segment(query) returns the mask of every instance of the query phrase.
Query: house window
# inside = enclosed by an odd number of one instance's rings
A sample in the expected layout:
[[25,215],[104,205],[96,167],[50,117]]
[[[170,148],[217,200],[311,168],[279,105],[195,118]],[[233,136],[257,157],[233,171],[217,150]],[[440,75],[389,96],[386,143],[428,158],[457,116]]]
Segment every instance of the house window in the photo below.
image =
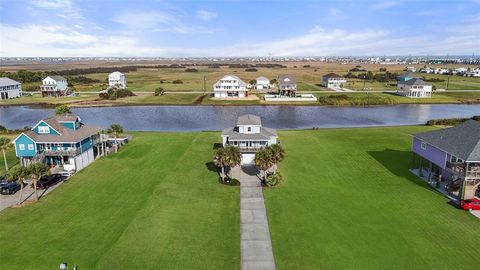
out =
[[19,144],[19,150],[25,150],[25,145],[23,144]]
[[39,133],[42,134],[46,134],[50,133],[50,130],[48,126],[39,126],[38,129]]
[[247,130],[249,132],[251,132],[251,127],[248,127]]
[[32,144],[28,144],[28,150],[34,150],[34,145]]
[[426,150],[427,146],[428,145],[424,142],[421,142],[421,149]]

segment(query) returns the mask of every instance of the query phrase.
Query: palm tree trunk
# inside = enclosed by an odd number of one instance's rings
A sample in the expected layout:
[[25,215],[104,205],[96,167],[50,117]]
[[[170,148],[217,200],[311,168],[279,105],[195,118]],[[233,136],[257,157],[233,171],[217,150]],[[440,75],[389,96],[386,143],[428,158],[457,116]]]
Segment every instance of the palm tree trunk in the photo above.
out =
[[34,186],[35,200],[38,201],[37,185],[37,180],[34,179],[33,183],[34,181]]
[[117,135],[116,134],[114,135],[115,139],[115,152],[118,152],[118,146]]
[[9,170],[7,161],[6,156],[5,149],[2,149],[4,161],[6,170],[7,172]]
[[18,204],[19,205],[21,204],[23,195],[23,188],[24,184],[23,181],[20,183],[21,187],[20,194]]
[[221,169],[222,173],[221,171],[221,176],[223,183],[225,181],[225,177],[224,166],[220,167],[223,169]]

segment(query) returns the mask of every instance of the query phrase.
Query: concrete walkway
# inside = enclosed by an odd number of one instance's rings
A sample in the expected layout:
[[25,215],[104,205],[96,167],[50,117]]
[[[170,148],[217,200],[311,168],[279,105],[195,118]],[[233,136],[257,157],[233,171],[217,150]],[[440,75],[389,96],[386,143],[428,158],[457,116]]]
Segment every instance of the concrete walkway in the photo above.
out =
[[258,270],[260,269],[269,270],[275,269],[275,265],[268,223],[260,179],[257,177],[258,171],[254,166],[237,167],[232,169],[232,175],[240,181],[240,185],[241,195],[240,199],[241,225],[241,270]]

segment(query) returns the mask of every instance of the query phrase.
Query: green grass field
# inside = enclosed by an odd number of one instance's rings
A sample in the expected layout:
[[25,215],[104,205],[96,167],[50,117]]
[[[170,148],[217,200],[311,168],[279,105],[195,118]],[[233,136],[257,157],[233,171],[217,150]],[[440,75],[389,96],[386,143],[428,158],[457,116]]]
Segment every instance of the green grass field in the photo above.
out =
[[206,162],[211,161],[213,144],[219,140],[218,133],[134,133],[134,140],[118,153],[98,160],[37,203],[18,209],[6,209],[0,213],[0,260],[2,269],[57,269],[62,261],[68,262],[69,266],[78,265],[80,269],[238,269],[240,264],[239,189],[218,184],[216,173],[207,169]]
[[[213,144],[221,141],[217,132],[187,133],[134,133],[134,140],[118,153],[99,160],[73,177],[37,203],[18,209],[10,209],[0,212],[0,260],[4,269],[55,269],[63,260],[82,269],[240,269],[239,189],[218,184],[216,173],[209,170],[207,164],[211,159]],[[448,204],[448,200],[409,173],[411,133],[432,129],[432,127],[410,127],[284,131],[280,132],[280,139],[288,154],[280,167],[285,179],[279,186],[264,191],[277,269],[470,269],[480,262],[478,255],[479,221],[471,215]]]
[[281,141],[286,150],[286,158],[280,167],[285,179],[278,187],[265,190],[266,206],[277,269],[469,269],[479,264],[478,247],[480,221],[469,213],[451,206],[446,198],[434,191],[408,171],[411,160],[410,146],[412,133],[428,130],[428,127],[397,127],[391,128],[341,129],[281,132]]

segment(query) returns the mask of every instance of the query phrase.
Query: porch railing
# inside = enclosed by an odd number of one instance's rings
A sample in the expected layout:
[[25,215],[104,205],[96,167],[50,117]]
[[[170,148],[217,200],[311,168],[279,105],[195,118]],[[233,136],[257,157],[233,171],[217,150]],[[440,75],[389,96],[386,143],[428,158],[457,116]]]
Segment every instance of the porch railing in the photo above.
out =
[[67,156],[71,157],[79,155],[81,152],[79,148],[75,148],[77,149],[58,150],[45,150],[44,152],[45,156]]

